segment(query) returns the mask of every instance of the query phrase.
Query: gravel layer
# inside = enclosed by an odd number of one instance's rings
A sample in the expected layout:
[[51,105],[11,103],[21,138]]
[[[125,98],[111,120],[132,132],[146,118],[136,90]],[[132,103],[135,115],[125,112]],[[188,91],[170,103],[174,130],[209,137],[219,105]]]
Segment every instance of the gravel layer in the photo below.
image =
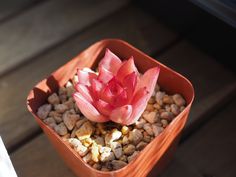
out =
[[184,110],[186,103],[185,99],[179,94],[169,95],[163,91],[161,91],[159,85],[156,85],[155,91],[149,101],[145,110],[139,120],[135,124],[128,126],[123,126],[114,122],[96,123],[90,121],[84,117],[76,105],[72,95],[74,91],[73,84],[77,82],[76,75],[71,83],[70,80],[65,86],[59,89],[58,93],[54,93],[49,96],[46,103],[39,108],[37,114],[42,120],[46,124],[54,130],[57,134],[61,136],[63,140],[67,141],[76,152],[80,155],[82,159],[92,167],[98,170],[105,171],[110,171],[119,169],[125,166],[133,160],[139,153],[143,149],[157,136],[165,129],[168,125],[180,112]]

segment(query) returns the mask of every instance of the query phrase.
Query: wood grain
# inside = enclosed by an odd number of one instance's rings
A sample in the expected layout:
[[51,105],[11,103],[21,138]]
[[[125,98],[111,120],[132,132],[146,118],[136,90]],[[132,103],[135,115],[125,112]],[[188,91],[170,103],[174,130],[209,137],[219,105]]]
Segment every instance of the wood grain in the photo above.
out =
[[236,132],[235,126],[236,122],[235,115],[235,111],[236,101],[234,96],[234,101],[226,107],[219,109],[217,113],[212,117],[211,121],[210,121],[197,131],[194,135],[181,145],[177,152],[177,158],[182,159],[183,161],[191,163],[203,176],[208,176],[221,177],[219,176],[230,177],[235,176],[236,172],[236,155],[235,151],[236,147],[236,140],[235,142]]
[[198,49],[193,45],[186,40],[182,40],[176,45],[171,48],[166,52],[156,58],[163,63],[172,68],[186,77],[191,81],[195,90],[195,98],[185,130],[185,135],[192,131],[193,128],[197,128],[197,125],[205,121],[209,118],[208,115],[212,113],[221,107],[224,103],[229,101],[235,93],[236,89],[236,83],[235,74],[225,68],[208,55]]
[[59,156],[55,151],[55,150],[47,139],[44,135],[40,135],[40,136],[36,138],[23,147],[18,151],[14,153],[10,156],[17,174],[20,177],[56,177],[60,176],[69,177],[75,177],[75,176],[62,160]]
[[27,60],[44,51],[67,38],[77,32],[92,24],[122,7],[127,4],[127,0],[122,0],[118,1],[114,0],[97,0],[93,1],[63,0],[58,0],[56,1],[49,1],[41,4],[31,9],[0,26],[0,39],[1,43],[0,48],[0,75],[13,68],[22,62]]
[[39,2],[42,2],[43,0],[12,0],[9,0],[5,1],[1,1],[0,4],[0,23],[7,20],[11,17],[21,12],[23,12],[24,9],[29,7]]
[[61,45],[43,55],[36,57],[29,63],[0,79],[0,105],[1,109],[0,114],[0,133],[9,149],[20,142],[30,135],[39,130],[33,118],[26,109],[26,97],[30,89],[38,82],[76,55],[91,44],[98,40],[105,38],[121,38],[129,42],[149,54],[154,52],[163,48],[176,38],[176,35],[166,28],[138,9],[134,8],[128,8],[116,14],[99,24],[81,33],[66,41]]

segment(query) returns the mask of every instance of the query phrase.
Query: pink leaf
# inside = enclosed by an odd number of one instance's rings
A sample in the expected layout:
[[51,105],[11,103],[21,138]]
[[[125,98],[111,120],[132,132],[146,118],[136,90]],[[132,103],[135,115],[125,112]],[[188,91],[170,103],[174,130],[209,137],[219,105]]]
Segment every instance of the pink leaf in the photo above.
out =
[[93,101],[93,99],[91,95],[90,96],[90,92],[87,86],[85,85],[80,84],[76,84],[75,88],[88,102],[92,103]]
[[138,90],[133,99],[132,102],[133,111],[131,117],[130,115],[130,119],[127,122],[128,126],[130,124],[136,123],[135,122],[138,120],[145,109],[147,105],[147,104],[148,99],[149,101],[150,95],[146,88],[141,88],[143,89]]
[[79,93],[78,92],[74,94],[73,93],[73,98],[74,98],[76,102],[78,107],[85,117],[92,121],[97,122],[104,122],[109,121],[109,118],[103,115],[90,103]]
[[99,71],[98,80],[104,83],[105,84],[109,82],[113,77],[113,73],[109,71],[103,67],[101,66],[99,69]]
[[127,94],[128,100],[132,99],[134,92],[137,82],[137,74],[134,72],[132,72],[132,73],[126,76],[123,80],[123,84],[124,88],[127,92]]
[[78,83],[89,86],[91,85],[91,80],[97,78],[97,76],[93,71],[88,68],[81,70],[80,68],[77,72],[78,78]]
[[144,73],[139,80],[137,85],[136,89],[135,93],[136,92],[140,89],[144,87],[146,87],[147,91],[151,94],[153,93],[157,80],[157,79],[159,75],[160,69],[159,67],[156,67],[152,68],[148,70]]
[[121,83],[125,77],[130,74],[134,72],[137,73],[138,73],[136,66],[135,66],[133,57],[130,58],[130,59],[124,62],[123,63],[121,67],[119,69],[117,73],[117,78]]
[[100,99],[101,100],[96,101],[96,107],[100,113],[101,113],[106,116],[109,116],[114,108],[113,106],[106,102]]
[[132,106],[130,105],[125,105],[121,107],[119,107],[113,110],[110,116],[110,119],[115,122],[117,123],[124,124],[124,126],[132,113]]
[[99,68],[102,67],[103,67],[109,71],[114,74],[116,74],[122,63],[120,59],[113,53],[108,49],[106,49],[105,55],[103,59],[101,60],[99,64]]

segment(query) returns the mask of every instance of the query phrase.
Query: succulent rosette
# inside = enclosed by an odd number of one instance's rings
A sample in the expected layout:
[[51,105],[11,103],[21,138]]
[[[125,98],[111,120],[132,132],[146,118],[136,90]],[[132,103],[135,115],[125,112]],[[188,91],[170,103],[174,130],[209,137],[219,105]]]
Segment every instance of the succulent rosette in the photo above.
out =
[[85,117],[92,121],[97,122],[103,122],[112,121],[121,124],[125,125],[129,125],[135,123],[139,118],[145,109],[150,98],[154,90],[160,70],[159,67],[155,67],[148,70],[143,74],[139,73],[135,65],[133,57],[131,57],[127,60],[122,61],[113,53],[107,48],[104,58],[100,62],[98,68],[98,74],[88,68],[78,69],[77,76],[78,74],[78,82],[75,86],[76,91],[73,95],[78,107]]

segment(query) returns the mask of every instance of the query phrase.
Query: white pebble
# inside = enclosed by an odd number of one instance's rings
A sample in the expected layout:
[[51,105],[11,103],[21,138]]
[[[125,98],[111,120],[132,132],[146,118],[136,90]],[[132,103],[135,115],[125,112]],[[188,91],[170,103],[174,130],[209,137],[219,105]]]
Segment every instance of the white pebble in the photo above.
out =
[[109,144],[114,141],[119,139],[122,135],[122,133],[116,129],[114,130],[110,133],[106,134],[105,139],[105,143],[108,144]]
[[81,141],[75,138],[71,138],[69,139],[68,140],[68,141],[73,148],[74,146],[75,151],[78,152],[79,155],[81,156],[85,156],[87,154],[88,150],[89,149],[81,144],[83,143],[79,142]]

